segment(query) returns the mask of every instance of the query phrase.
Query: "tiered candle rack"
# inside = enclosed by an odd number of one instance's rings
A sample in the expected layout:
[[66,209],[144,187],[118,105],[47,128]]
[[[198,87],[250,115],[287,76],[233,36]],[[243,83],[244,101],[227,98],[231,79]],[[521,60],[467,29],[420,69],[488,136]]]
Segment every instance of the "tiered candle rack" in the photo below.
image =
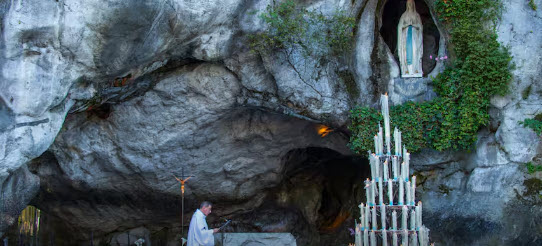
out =
[[[391,151],[390,121],[387,95],[381,95],[382,113],[384,120],[384,130],[380,125],[378,133],[374,136],[375,146],[375,152],[369,155],[371,171],[371,179],[365,180],[366,202],[359,205],[360,211],[360,224],[356,220],[355,231],[355,246],[374,246],[381,245],[386,246],[390,245],[395,246],[429,246],[429,230],[422,224],[422,204],[420,200],[416,205],[415,193],[416,187],[416,176],[409,177],[410,173],[409,167],[410,155],[401,142],[401,132],[395,127],[394,134],[394,155]],[[401,216],[401,226],[398,225],[398,216],[399,212]]]

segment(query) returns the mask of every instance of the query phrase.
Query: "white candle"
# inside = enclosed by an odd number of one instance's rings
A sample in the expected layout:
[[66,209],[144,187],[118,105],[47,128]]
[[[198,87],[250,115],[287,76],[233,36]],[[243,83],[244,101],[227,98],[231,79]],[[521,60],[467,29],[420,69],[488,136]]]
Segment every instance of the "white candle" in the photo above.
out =
[[367,182],[370,180],[368,178],[366,182],[365,180],[365,196],[367,204],[371,202],[371,183]]
[[384,120],[384,126],[385,130],[386,142],[388,154],[390,154],[390,137],[389,137],[391,132],[390,131],[390,120],[389,113],[388,96],[386,95],[381,95],[382,113]]
[[393,188],[392,180],[390,179],[388,179],[388,193],[389,205],[392,206],[393,204],[393,190],[392,186]]
[[405,186],[406,194],[406,201],[405,205],[409,205],[408,206],[412,205],[412,201],[409,200],[412,198],[411,192],[412,194],[411,190],[412,192],[410,185],[410,181],[409,181],[405,183],[407,184]]
[[401,152],[400,147],[401,149],[401,144],[399,144],[400,140],[399,139],[399,129],[398,131],[396,126],[395,129],[393,132],[393,140],[395,140],[395,145],[394,149],[395,151],[395,155],[400,155],[399,153]]
[[402,245],[400,246],[408,246],[408,232],[405,228],[402,232]]
[[411,230],[415,230],[416,228],[416,215],[414,210],[412,210],[410,214],[410,226]]
[[398,174],[398,167],[397,165],[398,159],[397,157],[393,157],[392,162],[393,176],[394,180],[397,180]]
[[409,166],[410,154],[407,152],[405,155],[405,177],[408,182],[409,177],[410,173],[409,175]]
[[420,229],[419,236],[418,234],[420,245],[421,246],[428,246],[429,244],[429,230],[424,226],[423,225]]
[[396,232],[393,232],[392,237],[392,245],[394,246],[398,246],[398,238]]
[[362,246],[361,235],[360,225],[356,224],[355,231],[355,246]]
[[400,156],[401,156],[401,151],[402,139],[402,135],[401,131],[398,131],[398,149],[397,151]]
[[392,213],[392,228],[390,229],[394,230],[397,230],[397,213],[398,212],[394,211]]
[[377,230],[377,219],[376,210],[376,206],[373,206],[372,209],[372,216],[371,223],[373,230]]
[[423,226],[422,215],[422,203],[423,202],[419,201],[417,206],[416,207],[417,223],[418,230]]
[[404,181],[406,181],[405,168],[405,164],[404,162],[399,166],[401,166],[400,171],[400,179]]
[[382,232],[382,244],[383,246],[387,246],[388,245],[387,240],[387,233],[386,229],[383,229]]
[[408,211],[407,206],[403,206],[402,209],[402,228],[403,230],[407,230],[408,229],[407,226],[407,219]]
[[386,217],[387,219],[386,212],[386,205],[382,204],[380,207],[381,217],[381,229],[386,229]]
[[378,188],[379,192],[378,190],[379,201],[379,205],[383,205],[384,204],[383,193],[383,180],[381,179],[379,179],[378,184]]
[[370,234],[371,246],[376,246],[376,238],[374,230],[373,232],[372,230]]
[[378,137],[376,134],[374,137],[375,150],[374,154],[378,154]]
[[376,160],[377,162],[376,154],[375,156],[374,154],[370,156],[370,163],[371,175],[371,179],[375,179],[376,177]]
[[386,141],[387,153],[389,155],[391,155],[391,135],[390,137],[389,132],[385,137]]
[[416,176],[413,176],[412,179],[412,185],[411,198],[411,202],[414,207],[415,204],[415,199],[416,183]]
[[[365,229],[363,227],[365,224],[365,218],[366,220],[365,216],[366,218],[365,214],[362,214],[360,217],[360,225],[359,223],[360,227],[360,231],[361,230]],[[364,210],[363,208],[362,210]]]
[[394,152],[395,150],[394,155],[398,155],[397,152],[397,128],[396,126],[393,130],[393,150]]
[[385,182],[387,182],[389,174],[388,167],[388,159],[386,159],[383,165],[383,178]]
[[379,140],[379,154],[382,155],[383,153],[383,135],[382,128],[379,122],[379,130],[378,134]]
[[369,224],[370,208],[368,204],[367,204],[365,208],[365,220],[364,229],[368,230],[369,228]]
[[375,198],[376,194],[376,184],[374,180],[372,180],[371,183],[371,204],[372,202],[371,206],[377,205],[376,204]]
[[364,240],[364,246],[369,246],[368,230],[369,229],[365,229],[363,233],[365,234],[363,234]]
[[405,186],[406,192],[406,201],[405,205],[409,205],[410,207],[411,203],[411,190],[410,181],[408,181]]
[[381,165],[379,157],[377,156],[375,159],[375,164],[376,162],[375,168],[376,166],[375,171],[375,177],[372,179],[375,179],[377,182],[381,176],[380,167]]
[[418,237],[416,232],[415,231],[412,235],[411,233],[411,246],[418,246]]
[[400,179],[398,180],[399,184],[399,190],[398,205],[404,205],[404,194],[403,196],[404,188],[404,180]]
[[418,231],[418,235],[419,245],[421,246],[427,246],[425,245],[424,245],[423,236],[424,231],[423,228],[420,228],[419,233]]
[[365,217],[364,219],[365,215],[364,217],[364,204],[362,203],[359,205],[358,206],[360,209],[360,226],[363,226],[365,224],[364,221]]
[[367,203],[372,205],[373,197],[372,199],[373,193],[372,189],[373,189],[372,185],[372,181],[369,181],[368,186],[368,190],[367,190],[369,197],[367,201]]

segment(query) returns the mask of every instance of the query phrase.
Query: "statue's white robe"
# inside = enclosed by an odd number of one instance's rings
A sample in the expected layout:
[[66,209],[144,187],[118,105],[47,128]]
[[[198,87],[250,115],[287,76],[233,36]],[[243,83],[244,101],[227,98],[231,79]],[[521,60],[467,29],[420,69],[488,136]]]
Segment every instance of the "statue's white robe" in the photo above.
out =
[[214,246],[214,241],[213,230],[209,229],[205,219],[206,217],[198,208],[193,215],[190,224],[188,233],[188,237],[187,246]]
[[[398,39],[397,44],[399,60],[401,71],[401,77],[422,77],[423,75],[422,67],[423,45],[423,27],[420,15],[415,10],[415,5],[414,1],[407,1],[407,9],[400,18],[398,26]],[[407,32],[409,26],[412,26],[412,41],[411,45],[412,53],[412,64],[407,64]]]

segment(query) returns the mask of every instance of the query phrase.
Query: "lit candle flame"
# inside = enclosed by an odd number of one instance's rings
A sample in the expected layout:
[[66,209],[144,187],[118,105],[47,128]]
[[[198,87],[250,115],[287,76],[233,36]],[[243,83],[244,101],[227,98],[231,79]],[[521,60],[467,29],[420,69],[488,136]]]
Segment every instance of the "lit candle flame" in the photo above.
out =
[[318,133],[322,138],[326,136],[334,130],[329,127],[324,125],[318,125],[317,127],[317,131]]

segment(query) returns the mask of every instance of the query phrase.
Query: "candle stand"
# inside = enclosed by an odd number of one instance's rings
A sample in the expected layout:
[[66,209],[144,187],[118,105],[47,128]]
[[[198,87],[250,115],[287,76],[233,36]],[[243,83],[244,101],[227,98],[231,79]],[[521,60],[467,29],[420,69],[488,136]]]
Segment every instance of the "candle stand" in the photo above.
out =
[[410,177],[410,155],[402,144],[401,139],[401,133],[396,127],[393,134],[394,147],[391,142],[389,110],[388,105],[388,95],[381,95],[382,114],[384,119],[384,129],[379,125],[378,133],[374,136],[375,146],[374,153],[369,153],[369,160],[371,171],[371,179],[365,180],[366,202],[359,205],[360,211],[359,224],[356,219],[355,230],[355,246],[375,246],[379,245],[404,246],[429,246],[429,229],[424,226],[422,220],[422,202],[416,200],[416,176]]

